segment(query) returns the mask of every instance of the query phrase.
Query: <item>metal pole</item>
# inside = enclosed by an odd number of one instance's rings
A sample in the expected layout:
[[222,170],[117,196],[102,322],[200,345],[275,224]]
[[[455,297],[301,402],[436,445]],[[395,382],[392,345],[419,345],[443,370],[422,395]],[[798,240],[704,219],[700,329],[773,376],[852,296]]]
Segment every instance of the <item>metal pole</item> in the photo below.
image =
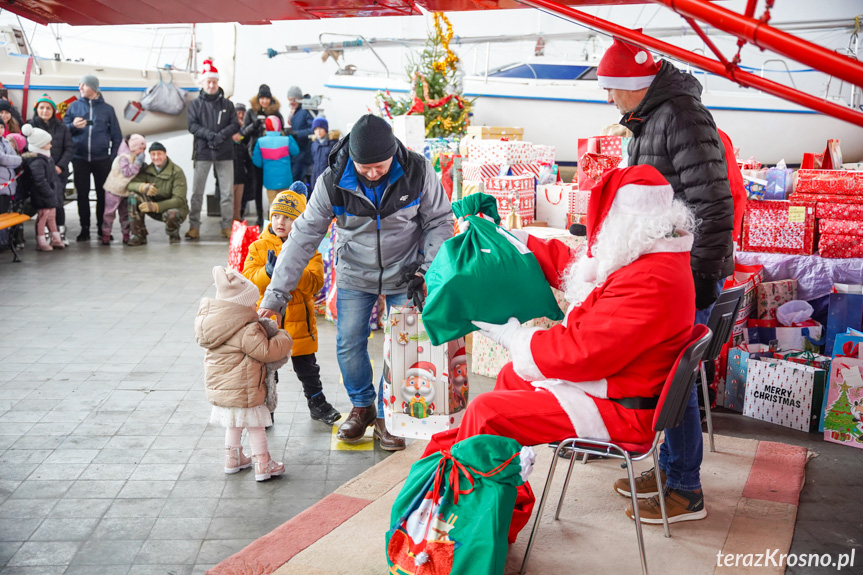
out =
[[728,69],[718,62],[676,46],[602,19],[550,0],[517,0],[519,3],[550,12],[570,20],[621,38],[638,45],[684,61],[704,70],[736,82],[741,85],[754,88],[859,126],[863,127],[863,113],[819,98],[743,71],[735,67]]

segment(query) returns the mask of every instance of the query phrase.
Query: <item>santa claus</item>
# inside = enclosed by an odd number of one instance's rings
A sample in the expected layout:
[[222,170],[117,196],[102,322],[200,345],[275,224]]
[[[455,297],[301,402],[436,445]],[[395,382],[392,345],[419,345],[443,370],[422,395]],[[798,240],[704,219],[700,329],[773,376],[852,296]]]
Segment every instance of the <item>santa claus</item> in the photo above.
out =
[[[459,440],[482,433],[510,437],[525,445],[553,442],[574,436],[634,443],[648,442],[653,438],[652,418],[663,383],[690,336],[695,316],[695,299],[690,260],[694,223],[690,210],[673,196],[673,189],[654,167],[643,165],[607,171],[592,189],[585,226],[586,241],[576,255],[560,240],[542,241],[521,230],[511,230],[535,254],[550,285],[563,291],[569,304],[564,323],[548,329],[522,327],[514,317],[502,325],[474,322],[483,334],[511,350],[513,360],[500,371],[494,391],[475,396],[466,411],[460,428],[434,434],[423,456],[448,448]],[[527,485],[520,488],[510,532],[510,542],[528,520],[534,497]]]
[[457,350],[450,364],[450,371],[449,375],[450,383],[450,414],[461,410],[467,405],[468,391],[468,381],[467,366],[466,349],[462,347]]
[[436,369],[433,363],[422,361],[418,361],[407,370],[401,393],[403,401],[402,406],[404,413],[416,418],[422,419],[434,414]]

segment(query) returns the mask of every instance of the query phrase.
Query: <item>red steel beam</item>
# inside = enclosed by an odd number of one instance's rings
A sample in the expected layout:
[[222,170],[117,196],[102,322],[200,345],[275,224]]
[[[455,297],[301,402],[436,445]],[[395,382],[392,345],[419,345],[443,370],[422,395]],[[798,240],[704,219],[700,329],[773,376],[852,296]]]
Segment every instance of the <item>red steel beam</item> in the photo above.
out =
[[664,5],[682,16],[694,18],[747,41],[762,49],[767,49],[817,69],[855,85],[863,87],[863,63],[776,29],[758,19],[738,14],[714,3],[701,0],[650,0],[655,3]]
[[665,42],[559,3],[553,0],[516,0],[522,4],[553,13],[570,20],[621,38],[632,43],[681,60],[704,70],[726,78],[746,87],[751,87],[856,125],[863,127],[863,113],[816,97],[806,93],[743,71],[735,66],[727,68],[721,63],[679,47]]

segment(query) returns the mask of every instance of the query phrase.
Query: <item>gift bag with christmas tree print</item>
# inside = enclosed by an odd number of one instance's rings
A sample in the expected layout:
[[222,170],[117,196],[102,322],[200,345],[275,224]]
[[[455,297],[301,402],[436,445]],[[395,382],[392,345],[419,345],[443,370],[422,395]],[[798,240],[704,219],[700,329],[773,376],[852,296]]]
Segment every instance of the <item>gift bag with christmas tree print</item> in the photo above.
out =
[[821,405],[826,383],[826,374],[824,370],[805,365],[774,359],[749,359],[743,415],[801,431],[810,432],[817,431]]
[[524,483],[532,469],[535,456],[532,447],[523,447],[513,439],[489,435],[478,435],[455,444],[449,452],[436,453],[414,463],[404,485],[394,503],[391,512],[391,527],[386,536],[387,561],[392,575],[447,575],[451,574],[498,575],[503,574],[508,548],[507,537],[516,498],[516,488]]
[[863,448],[863,375],[863,335],[852,329],[848,329],[847,333],[836,335],[832,351],[833,357],[830,366],[830,376],[822,410],[822,419],[820,429],[824,431],[825,440]]
[[401,437],[428,439],[435,433],[459,426],[468,401],[468,377],[464,337],[438,345],[432,345],[423,321],[423,315],[413,307],[405,306],[400,308],[392,306],[385,322],[383,388],[384,417],[386,426],[391,434]]

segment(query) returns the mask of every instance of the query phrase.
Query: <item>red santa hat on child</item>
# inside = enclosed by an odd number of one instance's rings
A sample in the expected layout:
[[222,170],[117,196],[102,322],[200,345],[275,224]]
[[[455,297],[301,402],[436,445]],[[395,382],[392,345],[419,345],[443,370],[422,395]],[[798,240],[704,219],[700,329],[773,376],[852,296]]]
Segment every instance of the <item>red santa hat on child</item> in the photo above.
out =
[[418,376],[430,381],[434,381],[436,378],[436,369],[433,363],[423,361],[418,361],[409,368],[406,372],[406,377]]
[[612,45],[604,54],[597,69],[597,76],[599,87],[606,89],[637,90],[649,87],[660,68],[660,63],[654,61],[653,56],[643,48],[627,43],[620,39],[615,37]]
[[592,257],[591,251],[603,223],[613,204],[622,213],[650,218],[666,213],[671,207],[674,196],[673,189],[657,169],[649,165],[639,165],[630,167],[613,169],[604,173],[601,179],[591,187],[586,220],[587,257]]
[[207,59],[203,61],[201,79],[204,80],[209,78],[213,78],[217,80],[220,78],[217,68],[213,64],[212,60]]

